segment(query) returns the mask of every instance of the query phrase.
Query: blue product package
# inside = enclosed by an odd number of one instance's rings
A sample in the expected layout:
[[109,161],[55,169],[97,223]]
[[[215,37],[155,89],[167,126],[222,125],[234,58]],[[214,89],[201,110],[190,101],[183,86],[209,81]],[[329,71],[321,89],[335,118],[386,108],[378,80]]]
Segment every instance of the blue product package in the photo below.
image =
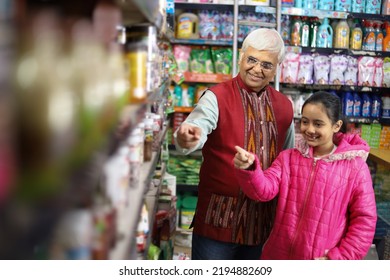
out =
[[369,95],[365,93],[364,95],[363,93],[363,98],[362,115],[364,117],[371,117],[371,111],[372,101]]
[[371,112],[371,117],[374,118],[379,118],[381,117],[382,101],[379,97],[378,95],[374,95],[372,99]]
[[358,93],[355,92],[353,96],[353,103],[354,101],[353,110],[353,116],[356,117],[361,117],[362,115],[362,101]]
[[344,115],[348,117],[352,117],[353,115],[353,110],[354,102],[353,95],[350,93],[352,92],[346,92],[344,95],[343,100],[343,104],[344,112],[343,110]]
[[370,14],[380,14],[381,10],[381,5],[382,1],[380,0],[366,0],[365,13]]
[[352,1],[352,7],[351,11],[354,13],[364,13],[365,11],[366,0],[354,0],[356,1]]

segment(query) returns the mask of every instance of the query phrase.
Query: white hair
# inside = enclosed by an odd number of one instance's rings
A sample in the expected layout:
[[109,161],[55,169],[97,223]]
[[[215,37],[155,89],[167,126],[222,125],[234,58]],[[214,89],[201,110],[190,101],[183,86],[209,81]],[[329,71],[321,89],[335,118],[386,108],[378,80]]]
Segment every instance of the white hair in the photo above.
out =
[[241,50],[242,55],[248,47],[254,48],[260,51],[264,50],[265,51],[273,52],[278,53],[278,61],[280,64],[283,60],[285,55],[285,49],[283,40],[279,33],[274,29],[262,28],[254,30],[248,34],[243,42]]

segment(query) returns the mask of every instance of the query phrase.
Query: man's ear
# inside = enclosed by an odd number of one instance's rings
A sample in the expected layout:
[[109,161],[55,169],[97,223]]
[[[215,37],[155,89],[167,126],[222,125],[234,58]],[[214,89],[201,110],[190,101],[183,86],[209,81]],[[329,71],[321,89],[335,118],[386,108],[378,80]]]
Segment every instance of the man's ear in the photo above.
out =
[[239,54],[238,64],[240,64],[242,60],[244,54],[241,50]]

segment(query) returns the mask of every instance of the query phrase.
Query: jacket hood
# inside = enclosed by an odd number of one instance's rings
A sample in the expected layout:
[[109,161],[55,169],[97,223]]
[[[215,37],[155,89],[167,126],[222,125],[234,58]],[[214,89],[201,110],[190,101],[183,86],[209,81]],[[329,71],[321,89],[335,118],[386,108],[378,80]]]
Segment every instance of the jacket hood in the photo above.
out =
[[[355,134],[351,134],[337,133],[334,137],[333,141],[337,148],[335,152],[327,157],[322,159],[329,162],[340,160],[349,159],[353,159],[357,157],[361,157],[365,161],[368,156],[370,148],[366,141],[362,139],[359,135]],[[313,158],[313,148],[307,144],[306,140],[302,139],[297,144],[296,148],[301,152],[304,157]]]

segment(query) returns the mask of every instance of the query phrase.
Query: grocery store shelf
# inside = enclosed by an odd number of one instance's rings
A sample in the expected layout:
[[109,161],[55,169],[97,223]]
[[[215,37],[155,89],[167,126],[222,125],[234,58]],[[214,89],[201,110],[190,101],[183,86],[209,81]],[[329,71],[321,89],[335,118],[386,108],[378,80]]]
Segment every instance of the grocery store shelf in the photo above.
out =
[[189,107],[179,106],[175,106],[174,109],[175,113],[191,113],[194,108],[195,107]]
[[178,10],[195,10],[204,9],[218,11],[233,11],[233,7],[235,7],[231,4],[227,4],[211,3],[191,3],[180,1],[175,1],[175,9]]
[[280,83],[281,86],[287,88],[291,89],[291,88],[295,89],[312,90],[322,90],[327,91],[331,90],[344,91],[354,91],[358,92],[377,93],[388,91],[388,88],[380,87],[357,86],[349,85],[326,84],[308,84],[286,83]]
[[[162,178],[159,184],[151,189],[151,184],[155,171],[156,166],[160,157],[160,151],[153,152],[151,161],[142,163],[140,170],[138,186],[134,188],[130,188],[128,191],[128,202],[126,206],[118,210],[118,233],[121,238],[117,243],[114,249],[110,253],[110,259],[116,260],[127,259],[131,259],[131,255],[137,255],[131,250],[135,250],[132,244],[136,232],[136,228],[139,221],[142,205],[145,197],[145,203],[147,203],[149,209],[153,209],[149,213],[149,221],[152,221],[153,210],[156,202],[156,197],[159,191],[159,187],[162,182]],[[165,123],[160,135],[160,144],[164,138],[167,131],[167,124]],[[162,174],[165,172],[165,165],[163,165]]]
[[291,46],[286,46],[286,52],[299,53],[305,53],[303,54],[312,53],[316,53],[324,55],[336,54],[341,55],[362,56],[367,56],[386,57],[390,55],[390,52],[383,51],[379,51],[357,50],[348,49],[336,48],[325,48],[313,47]]
[[244,6],[239,6],[239,11],[252,12],[254,7],[255,11],[255,12],[259,13],[263,13],[274,14],[276,13],[276,9],[275,7],[259,6],[248,5]]
[[388,21],[390,20],[390,16],[389,15],[375,14],[357,13],[349,13],[348,16],[349,18],[364,19],[370,18],[370,20],[375,20]]
[[282,7],[282,14],[300,16],[307,16],[312,17],[327,18],[346,19],[348,16],[348,12],[336,11],[316,10],[314,9],[306,9],[291,7]]
[[184,39],[176,38],[171,40],[171,43],[178,44],[196,45],[200,45],[202,46],[206,45],[213,46],[231,46],[233,45],[233,41],[231,40],[222,40],[202,39]]
[[276,23],[266,22],[258,22],[246,20],[240,20],[238,21],[239,25],[253,26],[260,27],[276,28]]
[[147,252],[152,240],[153,227],[155,222],[155,216],[157,212],[158,207],[158,203],[160,194],[161,186],[163,182],[164,174],[166,170],[166,164],[163,164],[161,170],[161,177],[158,179],[153,179],[153,184],[150,184],[150,188],[146,194],[145,197],[145,201],[146,207],[148,210],[149,233],[147,240],[146,249],[144,253],[142,255],[141,259],[147,259]]
[[153,152],[152,161],[143,163],[139,177],[139,182],[138,187],[130,188],[127,195],[129,200],[125,207],[118,209],[118,232],[121,237],[118,241],[115,247],[110,253],[110,259],[115,260],[120,260],[129,259],[131,252],[131,243],[135,236],[137,226],[139,219],[139,214],[141,211],[143,201],[142,197],[144,197],[145,193],[149,188],[151,179],[157,162],[159,153]]
[[229,74],[208,74],[198,73],[188,72],[184,72],[184,78],[186,82],[208,83],[219,83],[230,80],[233,76]]

